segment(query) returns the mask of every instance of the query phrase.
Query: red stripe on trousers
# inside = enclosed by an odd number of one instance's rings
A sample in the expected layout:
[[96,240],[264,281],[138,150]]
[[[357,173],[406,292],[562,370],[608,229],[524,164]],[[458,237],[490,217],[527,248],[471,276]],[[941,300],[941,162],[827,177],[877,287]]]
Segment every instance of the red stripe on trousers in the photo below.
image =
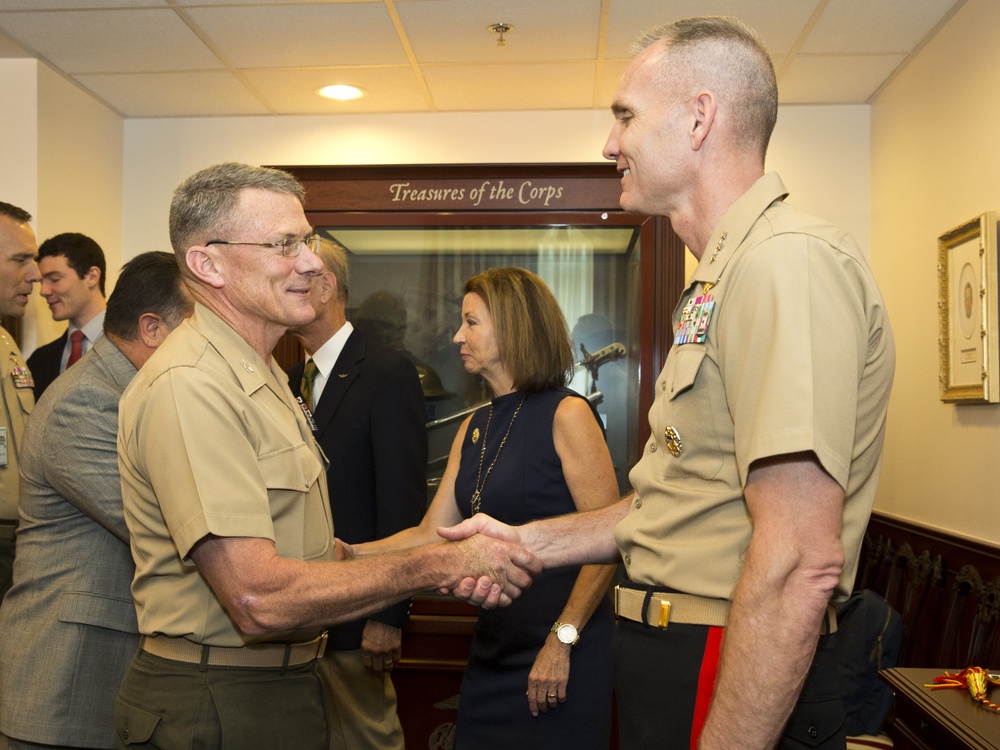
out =
[[723,636],[725,631],[723,627],[713,627],[709,628],[699,676],[692,726],[690,745],[690,750],[697,750],[699,740],[710,705],[716,679]]

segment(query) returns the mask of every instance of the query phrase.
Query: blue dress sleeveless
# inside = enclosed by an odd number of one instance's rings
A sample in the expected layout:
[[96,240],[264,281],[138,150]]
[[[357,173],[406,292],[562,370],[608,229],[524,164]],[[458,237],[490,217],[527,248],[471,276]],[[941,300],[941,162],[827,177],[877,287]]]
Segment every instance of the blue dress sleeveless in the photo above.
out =
[[[461,691],[456,732],[456,750],[488,750],[492,748],[605,750],[609,747],[612,684],[611,655],[613,612],[607,595],[582,630],[580,641],[572,648],[566,702],[539,717],[531,717],[525,693],[532,664],[566,603],[579,572],[579,566],[546,570],[509,607],[480,611]],[[473,415],[461,451],[461,461],[455,484],[456,498],[462,517],[469,517],[478,476],[481,494],[481,511],[513,526],[577,510],[562,473],[561,463],[554,446],[552,426],[556,409],[565,397],[583,398],[568,388],[527,395],[516,392],[492,400],[493,416],[487,429],[490,407],[483,407]],[[496,453],[506,433],[507,439],[498,457]],[[484,436],[487,444],[485,454],[481,454]]]

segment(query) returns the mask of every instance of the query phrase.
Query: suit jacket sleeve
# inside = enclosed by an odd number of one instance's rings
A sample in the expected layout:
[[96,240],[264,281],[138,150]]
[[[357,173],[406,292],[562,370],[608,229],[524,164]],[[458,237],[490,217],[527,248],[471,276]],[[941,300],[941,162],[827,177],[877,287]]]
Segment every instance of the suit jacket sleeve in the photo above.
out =
[[125,543],[129,544],[129,533],[123,517],[120,478],[117,458],[118,394],[105,389],[90,387],[82,383],[63,394],[63,403],[51,415],[46,426],[45,445],[51,450],[52,460],[47,463],[45,474],[50,486],[69,502]]
[[36,402],[40,399],[42,394],[60,374],[62,356],[68,336],[68,332],[64,332],[62,336],[51,342],[37,348],[27,360],[26,364],[31,372],[34,382],[33,390]]
[[[428,451],[423,392],[416,369],[409,360],[402,359],[393,369],[372,409],[372,445],[376,478],[377,538],[383,538],[418,524],[427,508],[426,469]],[[400,628],[405,624],[410,602],[407,600],[368,617]]]

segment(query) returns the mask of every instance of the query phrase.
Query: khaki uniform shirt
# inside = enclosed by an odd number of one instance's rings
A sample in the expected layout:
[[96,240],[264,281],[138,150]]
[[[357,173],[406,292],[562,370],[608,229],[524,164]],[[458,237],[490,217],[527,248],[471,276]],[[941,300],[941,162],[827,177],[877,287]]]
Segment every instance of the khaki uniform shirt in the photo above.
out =
[[[316,561],[334,559],[333,531],[325,477],[326,464],[300,408],[292,398],[285,375],[276,364],[267,365],[237,333],[209,309],[197,303],[193,317],[183,323],[142,367],[121,399],[119,423],[119,458],[124,508],[137,572],[132,586],[141,634],[179,636],[211,646],[241,646],[253,639],[238,630],[188,557],[193,546],[207,535],[272,539],[281,557]],[[255,640],[301,640],[317,634],[272,634]]]
[[[0,327],[0,377],[2,381],[3,414],[0,426],[6,428],[5,447],[0,447],[0,519],[17,520],[20,482],[18,459],[25,423],[34,406],[33,381],[29,370],[13,337],[4,329]],[[5,451],[7,461],[2,460]]]
[[[847,561],[834,599],[845,599],[853,584],[861,541],[872,508],[880,468],[887,407],[894,365],[894,345],[882,298],[860,249],[846,232],[804,214],[782,202],[787,192],[776,173],[765,174],[730,208],[716,228],[695,273],[674,312],[673,323],[692,333],[686,344],[675,341],[656,384],[656,396],[648,418],[653,431],[641,459],[629,476],[636,495],[631,510],[614,531],[632,581],[708,597],[731,599],[753,528],[742,491],[752,462],[764,458],[810,450],[845,492],[842,540]],[[706,283],[714,305],[706,325],[704,318]],[[698,342],[699,323],[704,330],[705,340]],[[685,310],[694,321],[685,328]]]

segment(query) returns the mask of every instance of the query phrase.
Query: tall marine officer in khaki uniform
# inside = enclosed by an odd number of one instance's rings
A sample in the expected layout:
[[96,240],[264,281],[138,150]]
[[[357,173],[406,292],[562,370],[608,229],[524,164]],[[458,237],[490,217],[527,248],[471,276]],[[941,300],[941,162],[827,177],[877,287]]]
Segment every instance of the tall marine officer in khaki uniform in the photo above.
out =
[[323,694],[315,663],[324,651],[323,627],[367,615],[422,590],[459,585],[464,574],[489,577],[492,594],[515,597],[540,567],[524,549],[484,537],[358,561],[334,563],[335,549],[325,475],[326,461],[271,352],[286,329],[313,321],[310,287],[322,271],[314,236],[303,211],[304,192],[297,180],[278,170],[229,163],[207,168],[187,179],[175,192],[170,214],[171,241],[195,303],[194,315],[180,326],[140,370],[123,396],[120,407],[119,451],[124,507],[137,572],[132,587],[142,644],[123,680],[114,715],[121,745],[162,749],[212,747],[326,750],[329,738]]
[[777,174],[764,172],[764,156],[777,115],[777,88],[771,60],[755,33],[734,19],[692,18],[656,29],[643,37],[611,104],[616,120],[603,152],[621,172],[623,209],[665,217],[700,263],[673,315],[674,338],[649,415],[651,437],[629,480],[635,492],[610,508],[511,530],[477,516],[446,535],[455,539],[476,528],[520,541],[549,565],[622,559],[630,580],[616,590],[615,682],[622,748],[740,748],[844,748],[843,714],[828,609],[852,588],[862,538],[877,486],[895,350],[884,304],[863,254],[848,233],[785,204],[786,190]]
[[[0,423],[0,600],[11,586],[17,522],[19,493],[18,455],[25,422],[34,405],[32,376],[12,335],[0,326],[0,372],[3,413]],[[29,224],[32,215],[22,209],[0,201],[0,317],[23,317],[33,284],[41,279],[36,261],[37,245],[34,233]]]

